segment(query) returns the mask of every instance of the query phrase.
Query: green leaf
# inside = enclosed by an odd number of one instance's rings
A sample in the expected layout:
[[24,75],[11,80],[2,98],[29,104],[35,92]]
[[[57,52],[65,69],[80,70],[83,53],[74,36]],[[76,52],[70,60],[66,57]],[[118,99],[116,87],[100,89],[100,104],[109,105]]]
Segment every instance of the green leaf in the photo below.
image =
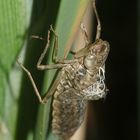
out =
[[24,2],[20,0],[14,0],[10,1],[6,0],[4,1],[0,1],[0,40],[1,38],[0,45],[0,55],[1,59],[0,60],[1,68],[7,73],[11,68],[11,67],[15,60],[15,58],[20,48],[23,43],[23,41],[25,33],[26,21],[27,23],[26,18],[24,20],[25,14],[25,10],[22,9],[26,9],[25,6],[25,2]]
[[13,65],[15,62],[15,60],[20,49],[22,47],[25,40],[26,29],[28,25],[28,19],[29,15],[26,15],[26,9],[27,11],[26,5],[26,1],[18,0],[11,0],[13,1],[5,0],[1,0],[0,3],[0,79],[1,77],[0,84],[0,136],[3,140],[7,140],[13,139],[14,134],[16,130],[16,123],[17,105],[12,95],[12,91],[10,81],[9,83],[10,74],[12,70]]

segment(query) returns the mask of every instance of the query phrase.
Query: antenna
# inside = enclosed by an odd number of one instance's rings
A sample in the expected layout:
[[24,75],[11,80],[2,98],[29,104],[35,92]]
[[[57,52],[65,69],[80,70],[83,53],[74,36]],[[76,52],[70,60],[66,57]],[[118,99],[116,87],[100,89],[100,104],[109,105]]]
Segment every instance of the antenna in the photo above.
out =
[[93,7],[97,21],[97,27],[96,36],[96,40],[99,39],[100,39],[101,31],[101,24],[98,13],[96,7],[96,6],[95,2],[96,4],[95,0],[93,0]]

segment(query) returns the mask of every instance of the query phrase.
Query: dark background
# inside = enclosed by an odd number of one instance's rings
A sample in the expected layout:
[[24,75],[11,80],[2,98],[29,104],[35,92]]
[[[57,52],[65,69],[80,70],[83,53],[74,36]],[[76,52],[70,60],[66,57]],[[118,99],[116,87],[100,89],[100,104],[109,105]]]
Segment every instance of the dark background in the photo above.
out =
[[[137,62],[138,48],[137,30],[138,4],[136,0],[131,1],[129,0],[109,0],[105,1],[101,0],[98,0],[97,7],[101,22],[102,26],[102,39],[109,41],[111,50],[108,59],[106,63],[106,82],[109,92],[105,101],[97,101],[90,103],[89,116],[88,121],[89,119],[89,126],[87,132],[87,140],[138,140],[138,115],[137,110],[138,94],[137,90],[138,88],[137,84],[138,80],[137,76],[138,70]],[[91,125],[91,119],[94,122]]]

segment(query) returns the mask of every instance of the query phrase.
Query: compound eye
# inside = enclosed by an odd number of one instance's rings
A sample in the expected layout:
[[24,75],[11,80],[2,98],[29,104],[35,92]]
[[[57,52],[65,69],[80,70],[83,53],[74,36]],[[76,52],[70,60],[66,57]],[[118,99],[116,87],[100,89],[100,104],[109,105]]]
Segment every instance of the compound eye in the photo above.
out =
[[96,57],[95,55],[89,55],[85,57],[84,62],[85,67],[89,69],[94,69],[94,67],[96,63],[97,58]]

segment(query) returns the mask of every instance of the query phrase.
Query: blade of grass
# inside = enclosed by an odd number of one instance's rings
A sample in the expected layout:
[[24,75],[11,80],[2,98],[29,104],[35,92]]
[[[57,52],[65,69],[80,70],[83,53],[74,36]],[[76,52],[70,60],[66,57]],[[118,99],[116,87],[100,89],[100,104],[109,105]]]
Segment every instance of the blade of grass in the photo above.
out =
[[[78,29],[82,18],[88,4],[90,0],[79,0],[75,1],[61,0],[58,14],[55,29],[59,37],[59,56],[62,57],[66,57],[74,40],[75,35]],[[35,136],[35,139],[38,140],[45,140],[46,138],[46,133],[48,134],[47,136],[47,140],[57,140],[58,138],[54,136],[53,135],[50,130],[50,118],[49,118],[51,110],[50,109],[50,101],[51,103],[50,99],[49,102],[45,105],[41,105],[40,107],[37,125]],[[49,87],[53,79],[55,72],[56,71],[49,71],[45,73],[47,75],[45,79],[44,86],[44,90]],[[51,62],[51,55],[49,55],[49,62]],[[51,48],[53,47],[51,43]]]

